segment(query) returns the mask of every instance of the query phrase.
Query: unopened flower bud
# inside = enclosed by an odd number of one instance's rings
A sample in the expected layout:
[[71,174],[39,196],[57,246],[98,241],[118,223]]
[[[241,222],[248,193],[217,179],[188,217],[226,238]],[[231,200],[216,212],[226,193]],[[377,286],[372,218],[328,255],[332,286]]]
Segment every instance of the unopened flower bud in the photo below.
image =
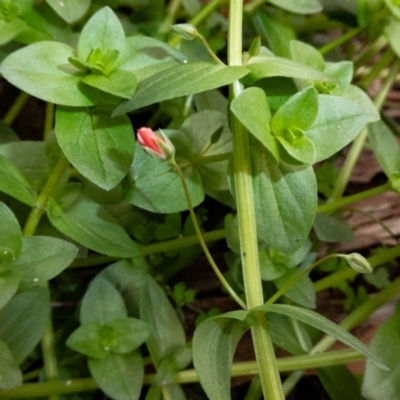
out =
[[352,253],[345,256],[344,257],[347,261],[350,267],[356,271],[364,274],[373,272],[373,269],[367,260],[361,255],[357,253]]
[[163,160],[169,160],[174,157],[175,151],[173,144],[171,142],[161,130],[159,130],[161,136],[157,135],[151,128],[143,127],[137,130],[137,138],[139,143],[145,151],[146,151],[150,154]]
[[181,35],[184,39],[188,40],[192,40],[199,36],[197,29],[193,25],[185,23],[181,23],[183,24],[176,24],[171,26],[171,27],[177,34]]

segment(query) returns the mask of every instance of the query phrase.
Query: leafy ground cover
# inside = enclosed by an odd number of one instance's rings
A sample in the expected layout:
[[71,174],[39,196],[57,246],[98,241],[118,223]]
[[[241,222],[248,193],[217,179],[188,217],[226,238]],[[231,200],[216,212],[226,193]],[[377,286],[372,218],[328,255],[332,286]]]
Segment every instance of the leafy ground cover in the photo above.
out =
[[[400,287],[397,258],[400,254],[398,207],[400,159],[397,94],[400,59],[400,7],[394,0],[336,2],[312,0],[249,1],[147,0],[46,0],[0,0],[0,94],[1,98],[0,155],[0,398],[99,399],[275,399],[398,399],[400,381],[398,363],[400,344],[397,299]],[[366,341],[361,333],[369,325],[377,325]],[[377,320],[376,311],[383,308],[389,315]]]

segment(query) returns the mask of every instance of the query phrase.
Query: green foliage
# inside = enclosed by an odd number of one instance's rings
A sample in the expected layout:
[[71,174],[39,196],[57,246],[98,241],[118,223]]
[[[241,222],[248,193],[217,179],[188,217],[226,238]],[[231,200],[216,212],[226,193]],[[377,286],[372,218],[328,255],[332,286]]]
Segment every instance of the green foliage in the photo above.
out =
[[[366,319],[381,298],[399,292],[385,266],[352,285],[342,279],[349,265],[357,273],[365,273],[399,255],[397,248],[374,254],[371,260],[353,252],[325,262],[315,275],[311,270],[320,263],[328,242],[352,241],[352,233],[340,209],[364,194],[342,199],[337,193],[346,186],[368,130],[368,142],[389,182],[381,188],[399,190],[399,146],[393,124],[381,122],[376,103],[381,105],[399,69],[399,4],[391,0],[359,1],[355,4],[313,0],[272,0],[264,7],[259,0],[246,1],[244,19],[240,2],[231,2],[228,12],[222,3],[186,0],[175,10],[175,2],[140,0],[74,0],[64,1],[0,0],[0,72],[5,81],[1,91],[4,119],[0,124],[0,383],[1,398],[56,397],[69,394],[78,400],[94,397],[88,392],[97,385],[107,398],[121,400],[186,399],[182,384],[187,381],[191,360],[208,399],[229,400],[231,371],[235,349],[245,331],[251,331],[264,398],[284,398],[273,348],[278,347],[302,359],[287,358],[280,364],[293,371],[293,362],[310,368],[318,357],[326,365],[317,374],[332,399],[361,398],[358,381],[343,367],[331,365],[344,359],[323,353],[329,340],[318,341],[324,332],[368,357],[362,395],[367,398],[397,398],[395,317],[383,325],[369,349],[346,331],[318,313],[316,290],[331,285],[345,293],[344,310],[360,307],[347,321]],[[204,311],[201,278],[195,292],[185,278],[204,271],[210,261],[224,288],[243,309],[224,313],[212,304]],[[187,313],[198,313],[191,349],[185,329],[192,328]],[[11,105],[5,97],[11,84],[23,92]],[[384,81],[374,102],[366,93],[376,93],[367,83],[378,79]],[[354,139],[352,147],[339,175],[337,159]],[[157,147],[164,144],[170,149],[167,157],[151,157]],[[213,242],[225,237],[229,248],[210,248]],[[199,241],[213,251],[201,259]],[[46,114],[43,122],[31,121],[31,107],[36,115]],[[221,258],[229,265],[225,274],[217,270]],[[363,31],[362,40],[351,46],[351,38]],[[254,374],[245,363],[236,373]],[[297,371],[289,379],[292,385],[303,372]],[[333,38],[331,31],[343,30],[343,36]],[[325,276],[321,282],[312,281],[321,274]],[[167,32],[170,25],[180,36]],[[322,43],[320,50],[309,43]]]

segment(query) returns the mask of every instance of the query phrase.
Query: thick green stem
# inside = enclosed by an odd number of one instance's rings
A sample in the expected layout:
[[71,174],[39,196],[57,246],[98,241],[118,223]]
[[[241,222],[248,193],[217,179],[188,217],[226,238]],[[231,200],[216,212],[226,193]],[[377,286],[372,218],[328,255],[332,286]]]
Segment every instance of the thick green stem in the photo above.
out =
[[[248,132],[231,113],[231,124],[233,147],[233,162],[238,220],[241,249],[241,257],[247,306],[249,310],[263,304],[263,296],[258,255],[258,244],[256,228],[256,219],[249,143],[248,138]],[[284,399],[280,378],[277,367],[275,354],[264,313],[257,313],[256,318],[256,324],[251,330],[264,396],[267,399],[275,400]],[[241,0],[231,0],[229,13],[228,62],[229,66],[240,66],[242,62],[242,23],[243,5]],[[230,99],[237,97],[243,89],[239,81],[230,86]]]

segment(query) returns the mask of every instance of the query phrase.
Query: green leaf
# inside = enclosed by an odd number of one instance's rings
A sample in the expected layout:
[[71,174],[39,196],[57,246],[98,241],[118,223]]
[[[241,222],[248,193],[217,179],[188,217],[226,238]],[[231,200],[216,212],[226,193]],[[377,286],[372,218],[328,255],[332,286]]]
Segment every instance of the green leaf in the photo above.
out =
[[0,144],[2,145],[6,143],[15,142],[20,142],[21,144],[19,137],[12,128],[8,125],[2,120],[0,120]]
[[104,189],[109,190],[115,187],[124,177],[128,172],[132,162],[134,149],[134,133],[129,119],[125,116],[113,118],[106,111],[98,109],[92,110],[62,107],[58,107],[56,115],[56,134],[59,144],[66,156],[79,172],[94,183]]
[[[238,343],[244,332],[248,329],[248,325],[242,319],[231,313],[226,314],[207,319],[200,324],[195,331],[193,339],[193,362],[201,384],[207,395],[210,400],[231,400],[230,387],[231,367],[235,350]],[[242,311],[242,317],[245,317],[246,313]]]
[[400,33],[400,24],[398,18],[394,18],[393,16],[389,16],[386,20],[384,31],[386,37],[389,42],[390,46],[394,52],[397,56],[398,57],[400,57],[400,44],[398,40],[395,39],[397,38]]
[[[290,58],[290,52],[289,43],[296,38],[296,33],[293,24],[289,19],[287,13],[275,8],[270,7],[266,8],[259,7],[254,14],[252,21],[257,33],[267,44],[272,53],[279,57]],[[262,48],[260,48],[260,52],[263,52]]]
[[350,84],[352,80],[353,74],[353,63],[350,61],[341,61],[328,65],[324,71],[326,75],[332,78],[332,82],[326,84],[325,87],[328,89],[329,93],[340,96],[346,91]]
[[15,19],[11,21],[7,21],[0,19],[0,46],[6,44],[12,40],[27,29],[27,27],[26,23],[22,20],[18,18]]
[[386,176],[390,179],[396,177],[400,174],[400,146],[395,136],[386,124],[380,120],[376,122],[368,125],[368,134],[369,142],[380,166],[383,170]]
[[0,389],[9,389],[17,387],[22,385],[22,374],[11,352],[6,343],[0,340],[0,377],[1,375],[0,384]]
[[126,39],[126,58],[118,69],[131,72],[135,74],[139,82],[158,72],[165,70],[174,66],[178,66],[187,61],[187,57],[182,53],[174,48],[163,42],[150,37],[138,35],[136,36],[131,36]]
[[63,201],[67,199],[67,195],[62,198],[57,200],[50,198],[47,212],[51,223],[61,232],[87,247],[100,253],[117,257],[133,257],[139,254],[139,249],[137,244],[131,240],[126,232],[111,215],[107,212],[105,208],[88,199],[83,196],[79,196],[73,204],[64,204]]
[[18,365],[25,359],[39,342],[42,337],[47,325],[49,317],[50,303],[49,294],[47,289],[37,287],[15,295],[8,303],[0,313],[0,337],[8,346],[15,360]]
[[317,154],[315,162],[318,162],[329,157],[337,152],[353,140],[365,125],[368,120],[368,112],[363,108],[354,103],[337,96],[319,95],[319,107],[317,117],[310,129],[306,130],[305,133],[313,142],[316,148]]
[[263,56],[253,57],[246,66],[250,71],[250,72],[243,81],[247,84],[253,84],[254,82],[263,78],[274,77],[286,77],[290,78],[314,81],[320,81],[324,82],[330,79],[322,72],[292,60],[268,55],[261,55]]
[[392,15],[398,19],[400,18],[400,9],[399,4],[397,0],[384,0],[384,2],[389,9]]
[[352,373],[343,365],[330,366],[332,367],[321,368],[317,370],[318,376],[324,388],[327,392],[332,400],[364,400],[364,398],[361,394],[360,384]]
[[59,16],[67,22],[71,24],[77,21],[82,18],[89,8],[90,4],[91,4],[91,0],[70,0],[66,1],[52,0],[45,0],[53,9]]
[[353,102],[366,109],[369,115],[368,122],[375,122],[380,120],[380,115],[379,111],[371,99],[362,89],[357,86],[353,85],[349,85],[345,91],[340,96],[345,99]]
[[286,128],[298,128],[302,130],[308,129],[314,122],[318,114],[318,94],[314,87],[311,86],[299,92],[292,97],[278,109],[273,118],[271,124],[272,131],[277,135],[278,135],[280,131]]
[[253,181],[257,219],[257,231],[261,239],[265,240],[269,245],[285,253],[292,253],[302,246],[307,237],[313,223],[317,206],[317,189],[315,175],[311,166],[291,166],[283,163],[279,165],[258,149],[252,148],[252,161]]
[[68,338],[66,342],[66,345],[73,350],[94,359],[100,358],[104,358],[110,354],[110,348],[102,344],[99,332],[102,326],[98,323],[87,323],[77,328]]
[[0,270],[16,259],[17,259],[20,254],[22,245],[22,235],[19,223],[15,216],[11,211],[4,203],[0,202],[0,217],[1,221],[0,228]]
[[140,301],[140,319],[148,323],[152,332],[146,343],[154,365],[158,367],[161,361],[179,349],[184,348],[186,344],[185,333],[181,323],[178,318],[176,313],[163,290],[150,276],[146,276],[144,284],[141,290]]
[[16,141],[7,143],[0,145],[0,154],[15,164],[28,179],[35,191],[39,191],[43,186],[47,179],[49,174],[49,170],[46,155],[45,148],[46,146],[44,142],[38,141],[29,141]]
[[5,306],[14,295],[18,289],[20,278],[19,274],[15,271],[11,269],[4,271],[0,272],[0,310]]
[[102,277],[96,277],[91,283],[83,298],[80,311],[80,321],[82,325],[92,323],[103,325],[117,319],[123,319],[127,317],[127,312],[126,307],[120,293],[112,284]]
[[78,252],[78,248],[74,245],[64,240],[52,237],[40,236],[23,237],[21,256],[11,265],[19,272],[21,278],[20,289],[24,290],[31,287],[36,286],[55,277],[70,265],[75,258]]
[[87,61],[93,50],[100,49],[104,57],[113,50],[117,50],[121,55],[125,50],[125,34],[122,26],[118,18],[111,8],[107,7],[102,8],[93,15],[85,25],[80,35],[77,48],[78,56],[82,61]]
[[334,216],[329,215],[325,213],[320,213],[316,215],[314,223],[314,229],[317,236],[321,241],[328,242],[351,242],[353,239],[353,232],[350,226],[346,222],[341,220]]
[[371,343],[371,350],[377,353],[390,370],[384,370],[375,365],[372,360],[367,360],[365,374],[362,387],[362,393],[365,398],[372,400],[397,400],[400,389],[400,365],[398,362],[400,355],[400,307],[397,305],[395,313],[380,326],[374,336]]
[[[276,138],[289,155],[294,159],[302,163],[307,164],[312,164],[315,162],[316,154],[316,150],[312,140],[305,136],[302,131],[293,130],[293,131],[289,129],[285,134],[286,137],[278,136]],[[287,162],[293,164],[297,165],[297,162],[293,162],[292,163],[290,159],[286,159]],[[287,140],[287,132],[292,140]],[[297,134],[300,138],[295,138]],[[292,133],[295,132],[295,134]],[[291,138],[294,137],[294,139]]]
[[110,94],[127,99],[130,99],[134,94],[136,90],[137,85],[137,81],[136,76],[132,73],[127,71],[119,70],[115,70],[106,76],[94,74],[86,75],[88,76],[83,77],[81,81],[86,84],[93,87]]
[[0,154],[0,172],[2,177],[0,181],[0,190],[5,193],[30,206],[34,206],[36,199],[36,194],[30,182],[19,168],[13,163],[6,158]]
[[323,57],[319,51],[314,47],[306,43],[296,40],[292,40],[290,43],[291,55],[293,60],[302,64],[306,65],[322,72],[325,68],[325,61]]
[[202,62],[179,65],[159,72],[139,83],[138,89],[132,99],[122,104],[114,111],[114,115],[119,115],[156,103],[181,96],[185,96],[225,86],[241,78],[248,73],[248,69],[243,67],[230,67],[210,64]]
[[244,91],[231,102],[231,110],[242,124],[248,129],[250,133],[260,141],[271,153],[278,162],[279,159],[279,150],[276,140],[272,134],[270,126],[271,115],[266,96],[263,90],[255,87],[244,90]]
[[270,3],[276,6],[293,13],[302,14],[306,14],[317,13],[322,11],[322,6],[318,0],[269,0]]
[[[178,174],[170,164],[158,158],[152,157],[143,150],[141,146],[136,146],[135,151],[134,160],[131,169],[131,188],[126,192],[125,200],[134,205],[152,212],[163,213],[172,213],[187,210],[188,206],[181,181]],[[192,205],[196,206],[202,202],[204,198],[204,192],[200,175],[196,168],[189,166],[182,168],[191,198]],[[164,132],[175,145],[174,135],[174,131],[165,130]],[[176,135],[180,135],[177,131]]]
[[[229,189],[227,177],[228,158],[232,150],[232,143],[231,134],[228,125],[226,115],[217,111],[208,110],[196,113],[185,120],[180,129],[183,135],[177,134],[173,136],[175,145],[179,149],[182,145],[182,151],[177,150],[177,157],[181,157],[189,160],[199,173],[205,190],[214,191],[225,190]],[[219,155],[225,155],[227,159],[209,163],[205,161],[210,157],[216,157]]]
[[378,367],[387,371],[388,370],[387,366],[383,363],[379,357],[364,344],[344,329],[326,318],[315,312],[304,308],[289,305],[277,304],[271,305],[264,305],[253,309],[252,312],[261,311],[282,314],[303,322],[333,337],[356,350],[367,357],[368,360]]
[[[304,307],[312,309],[316,309],[316,298],[315,291],[312,281],[307,275],[299,280],[284,293],[284,295],[292,301]],[[281,288],[289,281],[299,273],[298,269],[295,268],[288,271],[283,275],[274,281],[279,289]]]
[[82,85],[79,81],[82,77],[74,67],[69,63],[68,59],[74,56],[74,50],[69,46],[59,42],[41,41],[22,48],[10,54],[2,63],[0,67],[0,73],[12,84],[22,90],[38,98],[52,103],[75,107],[89,106],[95,104],[98,99],[98,91]]
[[106,325],[109,327],[115,332],[115,336],[116,344],[110,350],[115,353],[122,354],[128,353],[134,350],[144,343],[148,338],[151,332],[149,325],[139,319],[133,318],[116,319],[110,322]]
[[140,352],[136,351],[125,355],[115,354],[111,354],[105,358],[97,359],[89,359],[88,362],[90,372],[96,382],[105,394],[115,400],[138,400],[142,389],[144,374],[143,361]]

